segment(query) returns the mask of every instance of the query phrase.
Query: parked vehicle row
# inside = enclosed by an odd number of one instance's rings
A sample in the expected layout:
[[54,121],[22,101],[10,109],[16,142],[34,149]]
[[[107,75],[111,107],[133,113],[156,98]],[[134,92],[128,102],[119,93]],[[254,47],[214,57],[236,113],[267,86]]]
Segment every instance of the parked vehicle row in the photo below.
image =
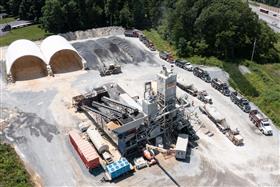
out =
[[139,40],[148,48],[152,51],[155,51],[156,50],[153,43],[149,40],[146,38],[147,37],[142,34],[139,35]]
[[[232,102],[239,106],[244,112],[249,113],[249,117],[252,122],[256,125],[263,134],[268,135],[272,135],[272,129],[270,125],[269,120],[262,115],[258,110],[251,110],[251,107],[249,101],[236,91],[231,92],[227,83],[224,82],[217,78],[212,79],[207,71],[202,69],[199,67],[193,67],[191,63],[185,60],[181,59],[176,59],[175,62],[171,52],[161,51],[159,53],[159,57],[164,60],[170,63],[175,63],[176,66],[189,71],[193,71],[193,74],[208,83],[211,83],[211,86],[226,96],[229,96]],[[177,86],[191,95],[198,98],[201,102],[212,104],[212,100],[209,96],[205,90],[200,92],[192,85],[186,85],[182,82],[178,81]],[[138,37],[140,41],[144,43],[152,51],[156,50],[154,46],[144,35],[139,33],[139,31],[134,29],[134,30],[125,30],[125,36],[130,37]],[[259,10],[262,12],[267,13],[261,10]]]

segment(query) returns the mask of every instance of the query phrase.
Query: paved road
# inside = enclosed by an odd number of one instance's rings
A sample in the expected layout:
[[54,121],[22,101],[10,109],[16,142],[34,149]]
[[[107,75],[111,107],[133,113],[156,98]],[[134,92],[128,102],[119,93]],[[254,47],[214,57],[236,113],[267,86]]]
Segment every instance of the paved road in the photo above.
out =
[[0,37],[3,36],[9,32],[2,32],[2,28],[7,24],[9,24],[13,27],[14,26],[16,26],[24,24],[29,24],[32,22],[25,20],[17,20],[15,21],[3,24],[0,24]]
[[[280,15],[276,13],[269,11],[269,13],[267,14],[260,12],[260,8],[252,5],[249,5],[253,12],[254,12],[258,15],[260,19],[266,22],[270,27],[271,28],[276,32],[280,32]],[[273,15],[276,14],[276,16]]]

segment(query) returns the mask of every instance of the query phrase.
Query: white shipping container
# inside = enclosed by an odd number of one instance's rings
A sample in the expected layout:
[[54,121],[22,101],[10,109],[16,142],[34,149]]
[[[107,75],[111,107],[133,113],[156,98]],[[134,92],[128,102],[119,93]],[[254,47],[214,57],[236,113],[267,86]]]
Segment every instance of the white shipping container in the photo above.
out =
[[174,156],[178,159],[185,159],[186,157],[187,148],[188,144],[188,135],[186,134],[179,134],[177,140],[175,149],[176,155]]

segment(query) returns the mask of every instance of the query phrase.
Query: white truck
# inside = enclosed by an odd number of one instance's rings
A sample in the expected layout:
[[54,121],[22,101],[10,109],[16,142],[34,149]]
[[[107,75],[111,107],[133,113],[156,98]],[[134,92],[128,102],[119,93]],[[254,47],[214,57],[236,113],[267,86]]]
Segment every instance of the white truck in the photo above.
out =
[[258,110],[253,110],[249,113],[249,117],[252,122],[257,126],[255,127],[258,127],[261,132],[266,135],[273,135],[272,129],[270,125],[269,120],[262,115]]

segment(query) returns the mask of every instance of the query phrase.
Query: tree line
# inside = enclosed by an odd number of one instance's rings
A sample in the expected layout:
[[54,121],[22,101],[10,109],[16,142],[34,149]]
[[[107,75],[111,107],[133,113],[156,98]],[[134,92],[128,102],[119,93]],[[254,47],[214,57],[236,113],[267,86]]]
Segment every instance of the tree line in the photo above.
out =
[[176,47],[178,55],[184,57],[193,55],[214,56],[226,59],[245,58],[250,59],[254,43],[255,43],[255,59],[260,63],[279,62],[279,53],[274,46],[277,41],[277,36],[265,23],[259,20],[256,14],[251,11],[247,4],[239,0],[7,0],[0,0],[1,6],[11,15],[18,16],[23,19],[30,19],[41,23],[44,29],[53,33],[60,33],[78,30],[83,30],[95,27],[99,27],[117,25],[128,28],[133,27],[141,29],[146,29],[155,28],[162,36]]
[[256,0],[254,1],[259,2],[265,4],[266,4],[277,7],[280,7],[280,0]]

